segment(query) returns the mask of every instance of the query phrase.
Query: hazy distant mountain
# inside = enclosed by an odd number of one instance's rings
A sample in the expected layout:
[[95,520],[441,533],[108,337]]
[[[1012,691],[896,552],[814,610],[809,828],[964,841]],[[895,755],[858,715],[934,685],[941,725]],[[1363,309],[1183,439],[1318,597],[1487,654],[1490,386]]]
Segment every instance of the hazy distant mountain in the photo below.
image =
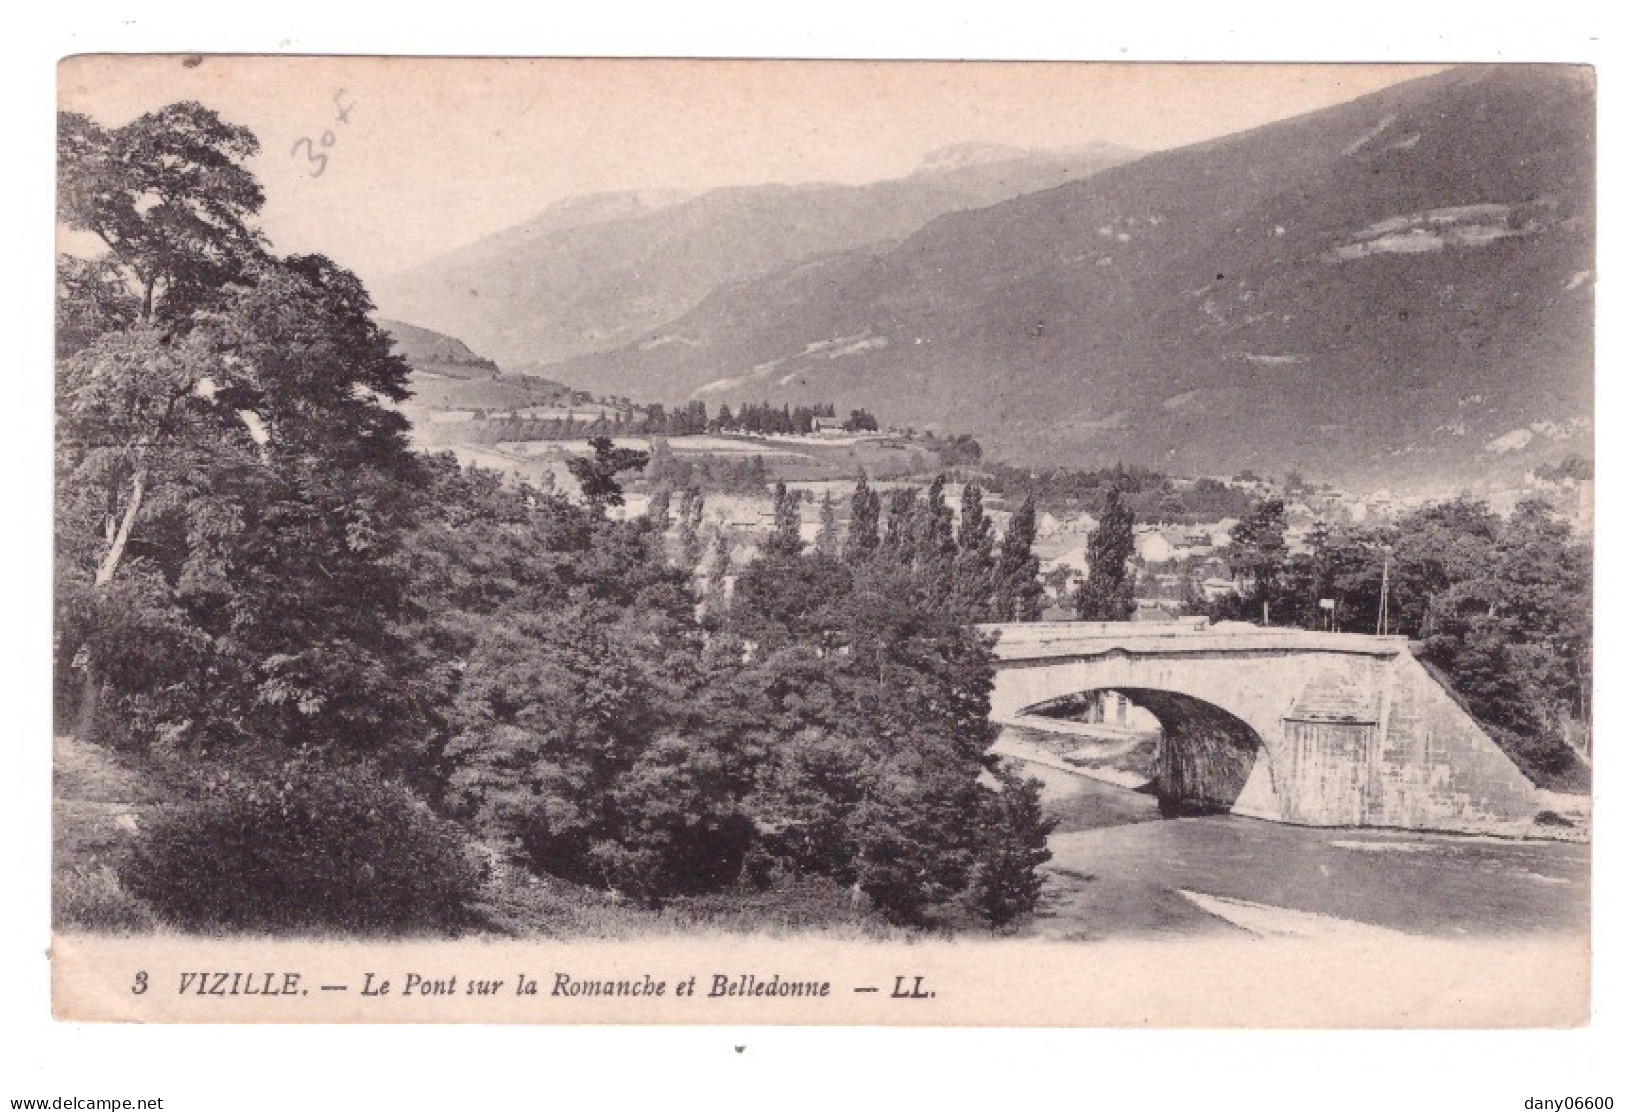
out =
[[624,344],[656,325],[688,311],[719,285],[765,274],[808,255],[905,237],[941,214],[988,204],[1083,177],[1136,156],[1125,148],[1099,144],[1060,152],[1032,152],[989,146],[956,147],[932,156],[910,177],[867,185],[767,185],[714,190],[689,199],[678,194],[620,193],[568,199],[531,220],[374,286],[373,293],[383,311],[459,337],[513,369]]
[[870,407],[890,422],[971,431],[1007,459],[1087,463],[1124,459],[1193,471],[1300,465],[1312,474],[1409,482],[1519,472],[1536,462],[1591,448],[1594,222],[1593,92],[1584,71],[1551,67],[1459,68],[1264,128],[1146,157],[1058,188],[939,218],[898,245],[827,254],[718,291],[692,312],[615,351],[573,360],[549,372],[587,387],[658,399],[813,398]]
[[458,377],[477,375],[487,377],[498,372],[497,365],[489,359],[477,355],[461,340],[427,329],[392,319],[378,318],[376,324],[392,337],[394,352],[409,362],[416,369]]

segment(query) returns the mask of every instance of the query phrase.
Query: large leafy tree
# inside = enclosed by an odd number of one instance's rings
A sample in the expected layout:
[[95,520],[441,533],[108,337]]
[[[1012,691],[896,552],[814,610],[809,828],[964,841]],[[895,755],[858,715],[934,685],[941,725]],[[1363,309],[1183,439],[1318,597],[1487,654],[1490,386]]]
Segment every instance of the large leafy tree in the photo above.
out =
[[[90,729],[105,682],[115,679],[122,699],[151,715],[150,732],[201,744],[341,737],[358,749],[375,750],[397,726],[389,661],[399,652],[388,626],[402,601],[389,565],[415,469],[406,444],[404,419],[385,403],[405,397],[406,368],[368,317],[371,307],[355,278],[322,258],[259,263],[211,309],[194,312],[184,333],[144,326],[106,334],[62,363],[59,390],[60,582],[64,632],[85,673],[79,726]],[[114,643],[104,634],[132,623],[187,632],[164,661],[150,658],[165,639]]]
[[[208,385],[214,361],[208,345],[194,336],[173,340],[150,328],[108,333],[59,364],[57,391],[57,496],[56,535],[59,677],[68,678],[70,660],[81,674],[75,730],[85,736],[94,728],[101,696],[118,663],[154,671],[153,679],[176,680],[171,668],[143,659],[166,645],[174,650],[199,644],[185,623],[165,610],[184,576],[194,583],[207,572],[193,559],[188,539],[207,539],[226,526],[216,499],[202,496],[219,467],[253,466],[252,441],[236,417],[213,400]],[[128,687],[139,688],[139,677],[131,675]],[[173,690],[174,683],[160,683],[158,690]]]
[[194,103],[168,106],[112,131],[73,113],[60,117],[61,219],[96,235],[108,249],[98,260],[62,262],[58,382],[58,604],[63,677],[79,676],[79,729],[93,730],[103,694],[117,696],[121,734],[134,740],[199,746],[327,743],[374,754],[414,733],[401,713],[392,664],[402,651],[390,625],[402,602],[389,562],[415,472],[397,402],[405,398],[408,369],[370,318],[373,306],[356,277],[322,256],[270,257],[253,222],[263,196],[244,162],[257,148],[253,136]]
[[247,128],[226,123],[212,110],[189,100],[143,114],[120,128],[105,128],[85,115],[67,112],[58,114],[58,217],[70,228],[92,234],[106,246],[109,258],[135,298],[141,320],[180,319],[240,275],[244,266],[263,254],[264,241],[254,222],[264,202],[263,190],[244,162],[260,150],[256,137]]

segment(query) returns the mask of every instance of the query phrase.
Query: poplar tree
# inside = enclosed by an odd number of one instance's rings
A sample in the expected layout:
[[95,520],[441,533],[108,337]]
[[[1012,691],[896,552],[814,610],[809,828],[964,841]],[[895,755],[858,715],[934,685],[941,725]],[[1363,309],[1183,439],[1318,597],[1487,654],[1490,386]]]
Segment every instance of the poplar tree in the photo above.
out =
[[791,492],[781,479],[774,487],[774,523],[772,531],[762,547],[764,555],[794,556],[800,554],[803,548],[800,532],[799,491]]
[[866,476],[860,475],[851,500],[851,517],[844,554],[846,562],[850,564],[859,564],[871,557],[880,545],[880,527],[881,505],[879,495],[870,489]]
[[884,548],[906,567],[912,567],[915,554],[914,533],[914,511],[917,500],[917,492],[911,487],[900,487],[892,491],[887,503],[887,515],[884,537]]
[[1033,499],[1029,494],[1013,514],[1001,542],[995,573],[993,616],[995,621],[1020,622],[1037,620],[1042,611],[1044,592],[1038,577],[1039,567],[1033,548],[1036,538],[1036,511]]
[[830,493],[826,490],[823,496],[820,514],[819,529],[815,546],[816,550],[820,555],[831,558],[838,557],[840,549],[838,526],[833,502]]
[[1087,544],[1088,575],[1076,594],[1075,605],[1078,618],[1089,621],[1125,621],[1133,616],[1135,575],[1128,564],[1134,552],[1134,514],[1123,501],[1120,488],[1115,483],[1107,488],[1099,521]]
[[954,532],[954,517],[946,502],[946,478],[940,472],[928,487],[925,498],[916,502],[913,521],[914,575],[930,598],[939,603],[947,603],[953,594],[953,573],[957,547]]
[[953,602],[956,612],[967,621],[978,622],[988,620],[992,611],[996,560],[996,540],[991,520],[986,515],[980,485],[970,481],[962,493],[956,556],[953,571]]
[[691,573],[698,568],[704,555],[704,544],[699,527],[704,515],[705,502],[703,493],[695,486],[685,487],[679,500],[678,517],[678,539],[680,566]]

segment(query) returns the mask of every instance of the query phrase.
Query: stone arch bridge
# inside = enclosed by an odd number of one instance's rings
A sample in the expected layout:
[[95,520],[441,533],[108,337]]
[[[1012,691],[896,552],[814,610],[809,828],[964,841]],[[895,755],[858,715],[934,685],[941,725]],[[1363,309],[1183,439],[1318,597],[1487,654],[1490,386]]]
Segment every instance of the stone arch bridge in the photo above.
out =
[[1504,832],[1512,825],[1526,830],[1539,808],[1539,791],[1399,638],[1305,631],[1191,619],[1172,623],[1036,623],[982,627],[998,635],[991,718],[1001,724],[1041,725],[1043,713],[1089,693],[1115,691],[1154,714],[1163,728],[1152,788],[1166,806],[1214,810],[1297,824]]

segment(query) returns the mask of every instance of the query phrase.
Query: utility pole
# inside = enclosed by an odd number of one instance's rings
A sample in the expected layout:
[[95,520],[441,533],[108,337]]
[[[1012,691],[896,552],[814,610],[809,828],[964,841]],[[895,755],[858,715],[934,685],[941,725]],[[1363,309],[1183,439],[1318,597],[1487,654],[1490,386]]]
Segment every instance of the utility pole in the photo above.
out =
[[1383,555],[1383,561],[1377,633],[1380,637],[1388,633],[1389,616],[1388,594],[1389,586],[1389,564],[1392,546],[1385,543],[1382,547]]

